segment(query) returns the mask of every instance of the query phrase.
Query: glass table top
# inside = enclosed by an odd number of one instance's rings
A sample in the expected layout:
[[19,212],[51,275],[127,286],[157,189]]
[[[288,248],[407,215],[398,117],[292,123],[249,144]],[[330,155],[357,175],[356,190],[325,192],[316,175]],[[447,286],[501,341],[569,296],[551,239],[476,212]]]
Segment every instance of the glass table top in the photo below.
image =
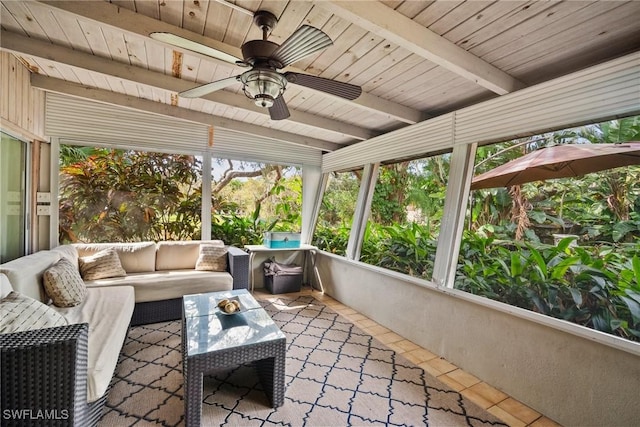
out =
[[224,291],[189,295],[183,296],[183,304],[185,317],[201,316],[207,314],[222,313],[221,309],[216,304],[223,299],[238,298],[242,311],[262,308],[260,305],[246,289],[240,289],[238,290]]
[[[183,296],[184,312],[184,323],[187,355],[190,356],[222,350],[284,338],[285,336],[267,313],[253,297],[245,290],[229,291]],[[241,312],[230,315],[223,313],[217,306],[217,302],[224,298],[238,297],[241,307]]]

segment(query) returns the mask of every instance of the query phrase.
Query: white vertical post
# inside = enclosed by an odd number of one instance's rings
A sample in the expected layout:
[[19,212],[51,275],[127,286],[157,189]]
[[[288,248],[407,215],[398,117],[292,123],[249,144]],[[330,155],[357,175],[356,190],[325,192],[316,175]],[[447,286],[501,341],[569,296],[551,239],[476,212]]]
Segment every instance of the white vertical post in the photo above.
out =
[[439,286],[453,288],[454,284],[458,258],[465,221],[471,181],[473,174],[474,163],[477,143],[454,146],[450,166],[449,180],[446,191],[444,211],[439,234],[432,280]]
[[359,260],[364,236],[367,223],[370,213],[373,194],[377,180],[379,169],[379,163],[369,164],[364,166],[363,173],[355,209],[348,243],[346,251],[346,259]]
[[201,217],[201,240],[211,240],[211,224],[212,214],[211,216],[212,204],[211,200],[212,198],[212,156],[210,151],[203,152],[202,167],[202,196]]
[[50,194],[51,192],[50,209],[49,248],[56,248],[59,244],[59,186],[60,152],[60,145],[59,138],[51,138],[50,159]]
[[38,184],[37,180],[34,187],[34,170],[40,170],[39,166],[34,168],[33,161],[33,149],[37,146],[37,142],[32,142],[24,143],[25,145],[25,163],[24,186],[22,189],[25,206],[23,227],[25,232],[24,241],[25,254],[29,254],[33,253],[34,247],[33,236],[37,234],[37,230],[34,226],[37,222],[36,212],[32,208],[36,204],[32,202],[36,197]]
[[301,242],[308,244],[312,241],[316,222],[326,183],[326,176],[322,175],[320,167],[312,165],[303,165],[302,170],[302,217]]

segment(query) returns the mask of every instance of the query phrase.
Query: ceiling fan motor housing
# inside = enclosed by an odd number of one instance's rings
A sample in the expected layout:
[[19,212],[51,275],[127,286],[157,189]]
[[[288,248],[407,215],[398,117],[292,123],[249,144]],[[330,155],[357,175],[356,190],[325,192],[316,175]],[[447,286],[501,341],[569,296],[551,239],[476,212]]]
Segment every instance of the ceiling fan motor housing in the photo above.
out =
[[270,66],[276,68],[282,68],[282,64],[278,63],[270,58],[275,50],[280,46],[273,42],[265,40],[252,40],[243,44],[241,48],[243,56],[245,62],[255,66]]

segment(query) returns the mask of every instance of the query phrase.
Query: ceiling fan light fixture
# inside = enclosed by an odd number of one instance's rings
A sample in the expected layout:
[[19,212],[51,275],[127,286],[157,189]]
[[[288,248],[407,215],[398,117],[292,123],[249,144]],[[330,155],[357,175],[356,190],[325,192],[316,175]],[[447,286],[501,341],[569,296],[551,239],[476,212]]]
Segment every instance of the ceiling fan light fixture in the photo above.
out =
[[[242,83],[244,94],[258,106],[269,110],[269,115],[272,120],[285,120],[291,116],[283,95],[288,82],[349,100],[354,100],[363,93],[360,86],[316,76],[293,72],[282,73],[278,71],[297,61],[304,59],[324,49],[333,44],[331,38],[320,29],[307,25],[302,25],[280,44],[268,40],[269,35],[278,21],[275,15],[267,11],[261,10],[254,13],[254,22],[260,29],[263,35],[262,39],[247,41],[241,45],[242,60],[228,61],[251,69],[240,74],[217,80],[179,93],[180,96],[187,98],[197,98],[232,85],[238,81]],[[211,47],[168,33],[153,33],[152,38],[183,48],[189,49],[215,58],[219,57],[209,51]]]
[[243,84],[243,91],[248,98],[254,100],[256,106],[270,108],[274,103],[275,99],[282,95],[286,87],[287,81],[285,77],[279,73],[266,69],[259,69],[255,68],[247,71],[240,76],[240,80]]

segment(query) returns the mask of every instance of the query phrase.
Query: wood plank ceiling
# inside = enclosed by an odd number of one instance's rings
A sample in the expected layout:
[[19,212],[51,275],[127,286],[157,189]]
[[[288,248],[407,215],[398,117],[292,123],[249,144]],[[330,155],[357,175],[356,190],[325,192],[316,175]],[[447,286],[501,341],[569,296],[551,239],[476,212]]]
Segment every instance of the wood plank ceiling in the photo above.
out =
[[[203,113],[212,117],[210,124],[277,138],[329,151],[460,108],[608,60],[640,49],[640,1],[350,1],[203,0],[1,1],[1,48],[14,54],[37,76],[31,80],[39,88],[157,112],[177,115],[202,121]],[[259,29],[252,23],[252,12],[267,9],[280,19],[269,39],[280,44],[303,23],[322,29],[335,42],[332,46],[292,65],[287,69],[363,86],[363,95],[350,102],[290,83],[284,95],[292,115],[288,120],[272,121],[267,113],[244,96],[240,83],[197,99],[180,98],[176,92],[243,72],[240,67],[150,39],[151,31],[171,32],[241,58],[239,47],[246,41],[262,38]]]

